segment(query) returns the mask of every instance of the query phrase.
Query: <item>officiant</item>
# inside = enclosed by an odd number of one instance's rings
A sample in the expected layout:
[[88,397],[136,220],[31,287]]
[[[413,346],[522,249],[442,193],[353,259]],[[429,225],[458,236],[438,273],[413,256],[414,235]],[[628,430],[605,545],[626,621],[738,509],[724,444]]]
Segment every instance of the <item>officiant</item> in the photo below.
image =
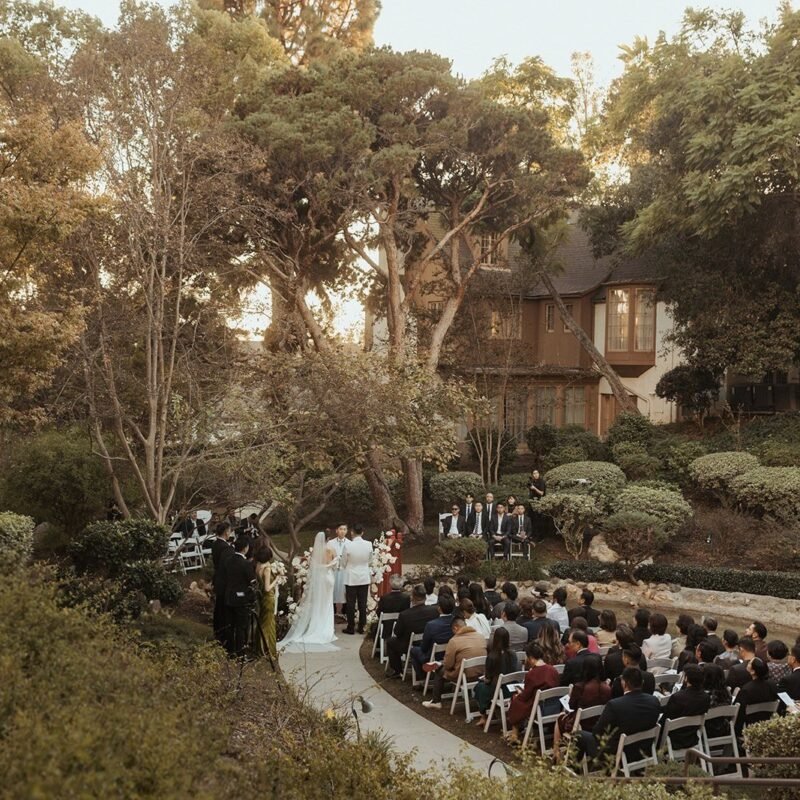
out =
[[336,617],[344,620],[343,607],[346,602],[344,556],[347,548],[348,540],[347,538],[348,528],[347,524],[341,524],[336,528],[335,537],[328,542],[327,548],[337,560],[337,565],[334,569],[334,580],[333,599]]

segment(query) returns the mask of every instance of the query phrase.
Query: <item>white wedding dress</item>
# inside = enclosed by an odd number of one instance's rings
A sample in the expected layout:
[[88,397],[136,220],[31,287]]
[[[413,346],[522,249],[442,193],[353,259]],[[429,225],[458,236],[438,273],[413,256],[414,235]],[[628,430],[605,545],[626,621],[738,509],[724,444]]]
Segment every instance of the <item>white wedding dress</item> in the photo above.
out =
[[300,601],[297,618],[286,635],[277,645],[279,651],[294,652],[323,652],[340,649],[331,643],[336,640],[334,624],[333,592],[334,588],[334,570],[337,564],[337,559],[326,564],[326,544],[324,532],[319,532],[316,537],[311,553],[308,578],[303,596]]

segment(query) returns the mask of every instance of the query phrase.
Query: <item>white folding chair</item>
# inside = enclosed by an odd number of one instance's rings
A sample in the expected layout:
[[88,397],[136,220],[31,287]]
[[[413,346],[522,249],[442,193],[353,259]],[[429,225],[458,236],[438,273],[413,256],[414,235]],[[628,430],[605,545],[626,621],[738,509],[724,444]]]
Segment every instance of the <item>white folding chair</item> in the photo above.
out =
[[[661,729],[661,725],[657,724],[653,728],[634,734],[621,734],[618,744],[614,770],[611,777],[615,777],[621,772],[626,777],[631,777],[631,773],[640,771],[649,766],[658,766],[657,745]],[[630,762],[624,750],[632,745],[650,741],[649,753],[644,755],[640,752],[640,758]]]
[[665,694],[670,694],[674,692],[677,685],[681,683],[682,675],[672,674],[660,674],[655,676],[656,689]]
[[527,557],[525,554],[523,543],[519,542],[510,541],[509,556],[511,558],[526,558],[526,560],[531,560],[531,551],[535,544],[531,539],[527,543]]
[[550,689],[538,691],[528,721],[522,747],[525,748],[528,744],[533,727],[537,727],[540,751],[541,756],[545,756],[552,752],[552,747],[547,748],[545,726],[555,724],[563,709],[560,705],[556,713],[544,714],[544,704],[549,700],[558,699],[571,693],[572,685],[565,687],[557,687]]
[[196,541],[189,540],[179,555],[180,566],[184,574],[190,571],[202,569],[205,565],[205,560],[199,545]]
[[[724,755],[729,747],[733,758],[739,758],[739,752],[737,738],[735,732],[735,723],[739,709],[737,705],[725,705],[712,708],[705,714],[701,731],[702,751],[710,757]],[[719,720],[728,720],[727,733],[717,736],[709,736],[708,727],[709,723]],[[712,764],[703,761],[702,768],[709,774],[714,776],[714,768]],[[738,762],[735,766],[735,774],[743,778],[741,766]]]
[[438,513],[438,533],[440,543],[444,539],[443,520],[451,515],[448,513]]
[[479,712],[472,712],[470,705],[470,693],[478,681],[478,678],[472,679],[467,678],[466,671],[478,667],[485,668],[486,656],[481,656],[462,660],[457,679],[449,713],[453,715],[457,701],[458,703],[460,696],[465,706],[465,714],[467,723],[471,722],[473,716],[477,716]]
[[[665,720],[661,742],[662,747],[666,746],[667,761],[684,761],[686,750],[695,747],[702,750],[702,732],[704,719],[703,715],[694,715]],[[682,729],[694,729],[696,736],[696,742],[685,748],[674,748],[669,734]]]
[[[446,649],[446,643],[444,644],[435,644],[434,643],[429,661],[437,661],[441,660],[440,657],[443,657]],[[423,691],[423,697],[426,696],[429,686],[432,672],[427,672],[425,676]]]
[[603,659],[607,655],[610,649],[610,646],[606,646],[604,647],[598,647],[598,653]]
[[409,640],[409,644],[405,656],[402,675],[402,680],[405,681],[407,674],[411,674],[413,688],[419,685],[424,681],[417,679],[412,665],[411,656],[411,648],[421,643],[423,639],[423,633],[412,634]]
[[673,658],[653,658],[647,660],[647,671],[653,674],[658,674],[665,670],[672,669]]
[[565,664],[555,664],[554,667],[559,675],[563,674],[565,668]]
[[[577,709],[571,731],[565,735],[567,739],[567,747],[569,747],[569,740],[582,730],[582,723],[591,720],[595,720],[601,716],[605,705],[597,705],[589,707]],[[585,754],[581,760],[581,764],[584,774],[588,774],[588,765]]]
[[526,675],[526,671],[519,671],[507,674],[501,674],[498,678],[492,701],[489,710],[484,728],[484,733],[487,733],[494,717],[495,710],[499,709],[501,724],[503,735],[507,733],[506,713],[510,705],[511,697],[505,697],[503,691],[504,686],[523,683]]
[[778,710],[779,700],[747,705],[745,711],[744,727],[754,723],[769,720]]
[[[374,658],[378,649],[380,654],[379,661],[382,664],[388,661],[385,650],[385,641],[383,635],[383,622],[392,622],[391,628],[393,632],[395,622],[399,617],[399,612],[384,612],[379,615],[378,625],[370,657]],[[389,635],[391,636],[391,630]]]

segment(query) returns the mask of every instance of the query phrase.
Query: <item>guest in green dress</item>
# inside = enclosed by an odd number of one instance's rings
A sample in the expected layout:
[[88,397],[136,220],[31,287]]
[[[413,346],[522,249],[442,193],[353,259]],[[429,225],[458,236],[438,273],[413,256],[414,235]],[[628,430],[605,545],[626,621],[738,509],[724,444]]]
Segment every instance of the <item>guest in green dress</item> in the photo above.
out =
[[276,645],[276,622],[275,615],[277,584],[278,578],[272,576],[271,564],[273,556],[272,551],[267,545],[260,546],[254,556],[256,563],[256,577],[259,589],[260,601],[259,620],[263,641],[260,646],[262,650],[265,642],[270,655],[273,659],[277,658]]

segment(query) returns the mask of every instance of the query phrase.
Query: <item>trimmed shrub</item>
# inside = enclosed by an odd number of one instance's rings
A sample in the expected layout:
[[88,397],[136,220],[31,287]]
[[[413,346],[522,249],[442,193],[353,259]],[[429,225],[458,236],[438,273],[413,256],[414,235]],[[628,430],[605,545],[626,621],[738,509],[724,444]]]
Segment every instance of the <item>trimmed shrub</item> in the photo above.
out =
[[30,560],[33,547],[33,539],[34,521],[31,517],[20,515],[10,512],[2,512],[0,516],[0,571],[7,572],[24,565]]
[[757,467],[730,480],[730,492],[742,508],[756,515],[770,517],[785,523],[791,523],[800,518],[800,467]]
[[[751,725],[745,729],[744,736],[747,753],[754,757],[777,757],[800,758],[800,716],[788,714],[782,717],[776,716],[769,720]],[[758,777],[769,778],[800,778],[800,764],[758,765]],[[769,796],[775,800],[796,800],[798,793],[797,789],[773,787],[769,791]]]
[[585,460],[604,460],[607,454],[606,447],[596,434],[577,424],[568,424],[558,430],[558,436],[557,447],[578,447],[585,453]]
[[674,444],[666,449],[661,457],[664,474],[668,479],[677,482],[683,489],[691,484],[691,474],[688,467],[693,461],[708,453],[705,445],[696,441],[686,441]]
[[800,467],[800,443],[790,442],[769,441],[760,449],[760,460],[762,464],[766,466],[782,467]]
[[485,560],[487,548],[486,542],[482,539],[461,538],[457,539],[443,540],[434,550],[434,566],[441,574],[452,575],[465,570],[475,570]]
[[552,450],[558,446],[558,429],[551,425],[547,424],[531,426],[526,433],[526,443],[533,457],[535,464],[542,464],[544,460]]
[[643,512],[658,519],[666,533],[673,533],[689,520],[692,515],[692,508],[679,492],[651,488],[637,484],[628,484],[612,501],[613,512]]
[[477,473],[466,471],[457,472],[445,472],[432,476],[429,483],[431,500],[436,504],[437,509],[443,512],[445,509],[449,509],[450,503],[455,502],[463,503],[464,497],[468,492],[479,498],[485,490],[482,479]]
[[549,491],[560,493],[581,494],[587,494],[597,499],[599,504],[604,508],[609,507],[611,500],[622,490],[626,483],[626,479],[622,470],[616,465],[609,462],[589,461],[583,461],[566,464],[548,471],[545,478]]
[[530,561],[522,559],[514,559],[510,561],[494,560],[463,571],[464,576],[472,580],[479,580],[487,576],[494,576],[498,581],[507,580],[516,582],[523,581],[537,581],[546,576],[543,570],[533,556]]
[[[514,464],[517,458],[517,452],[518,440],[508,431],[491,428],[471,429],[467,438],[471,457],[476,461],[481,462],[476,442],[480,442],[484,455],[483,463],[487,475],[493,474],[495,464],[499,461],[498,471],[501,475],[510,469]],[[498,455],[498,441],[500,445]]]
[[668,535],[665,530],[661,519],[653,515],[639,511],[622,511],[612,515],[603,522],[603,529],[606,542],[610,548],[616,552],[625,569],[630,581],[634,581],[634,568],[663,549],[668,539]]
[[631,486],[641,487],[665,491],[674,492],[680,494],[681,490],[679,485],[663,479],[648,479],[646,480],[640,480],[628,485]]
[[534,426],[527,431],[526,436],[528,447],[534,458],[534,463],[541,472],[572,461],[605,460],[607,453],[606,447],[595,434],[576,424],[570,424],[560,428],[549,425]]
[[562,465],[575,462],[584,461],[588,458],[586,451],[582,448],[573,444],[567,444],[554,448],[542,463],[544,469],[549,470]]
[[724,504],[728,501],[730,483],[735,477],[759,466],[758,459],[750,453],[735,451],[713,453],[700,457],[689,463],[689,472],[695,484],[703,490],[710,493]]
[[614,580],[622,580],[626,578],[625,570],[620,563],[607,564],[592,560],[576,560],[574,561],[564,561],[552,562],[547,568],[549,573],[552,577],[582,582],[608,583]]
[[655,433],[655,426],[644,415],[622,412],[618,416],[607,432],[606,439],[606,445],[613,450],[614,446],[624,442],[640,444],[646,449],[653,440]]
[[719,379],[707,369],[682,364],[675,367],[662,375],[657,384],[655,390],[657,396],[675,403],[700,419],[706,414],[711,405],[713,398],[719,394]]
[[602,511],[598,502],[595,498],[587,494],[571,494],[555,492],[547,494],[537,501],[536,508],[539,513],[553,517],[557,532],[563,538],[566,550],[576,560],[582,552],[586,528],[595,522],[601,516]]
[[[503,476],[499,484],[492,484],[488,486],[486,491],[494,494],[496,502],[500,501],[505,502],[509,495],[514,495],[517,499],[527,503],[529,493],[528,484],[530,477],[528,473],[510,473]],[[482,494],[479,499],[483,500]]]
[[657,475],[661,465],[659,459],[648,454],[647,450],[640,444],[633,442],[622,442],[614,446],[613,451],[614,460],[621,468],[629,480],[637,480],[653,478]]
[[128,563],[143,561],[154,561],[166,556],[169,534],[169,530],[164,526],[148,520],[133,519],[117,522],[101,521],[88,526],[72,543],[69,548],[69,554],[78,572],[90,572],[115,578]]

